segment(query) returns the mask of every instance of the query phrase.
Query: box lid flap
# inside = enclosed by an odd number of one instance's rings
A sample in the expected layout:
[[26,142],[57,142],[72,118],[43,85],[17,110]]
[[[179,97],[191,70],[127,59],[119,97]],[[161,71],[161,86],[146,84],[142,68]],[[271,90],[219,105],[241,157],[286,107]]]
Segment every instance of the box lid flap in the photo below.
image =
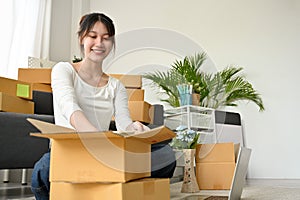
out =
[[68,128],[45,122],[33,119],[26,119],[41,131],[41,133],[33,133],[29,134],[32,136],[56,139],[73,139],[86,138],[84,139],[91,138],[131,138],[136,139],[144,142],[152,144],[167,140],[173,138],[176,134],[165,126],[161,126],[150,130],[149,131],[133,133],[125,132],[104,131],[102,132],[82,132],[78,133],[73,129]]
[[27,118],[27,122],[28,121],[43,133],[61,133],[63,132],[74,133],[77,132],[73,129],[68,128],[61,126],[60,126],[50,123],[38,120],[30,118]]
[[134,138],[151,144],[152,144],[164,141],[170,139],[171,139],[177,135],[174,132],[168,128],[164,126],[159,126],[159,127],[151,129],[148,131],[136,133],[126,137]]

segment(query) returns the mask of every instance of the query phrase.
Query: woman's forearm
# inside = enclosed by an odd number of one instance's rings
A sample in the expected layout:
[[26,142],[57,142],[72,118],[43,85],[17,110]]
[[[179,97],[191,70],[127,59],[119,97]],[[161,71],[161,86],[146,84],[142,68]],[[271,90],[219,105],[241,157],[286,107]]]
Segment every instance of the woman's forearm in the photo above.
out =
[[71,116],[70,121],[71,125],[75,128],[77,132],[93,132],[98,131],[96,127],[95,127],[91,124],[83,113],[84,112],[77,110],[79,111],[75,111]]

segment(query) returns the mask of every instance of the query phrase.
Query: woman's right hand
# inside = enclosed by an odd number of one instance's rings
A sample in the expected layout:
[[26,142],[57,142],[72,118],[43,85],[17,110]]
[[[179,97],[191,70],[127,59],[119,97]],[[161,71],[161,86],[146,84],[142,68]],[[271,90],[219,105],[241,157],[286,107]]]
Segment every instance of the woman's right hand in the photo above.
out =
[[140,122],[138,121],[136,121],[132,123],[126,128],[126,131],[130,131],[141,132],[150,130],[150,128],[144,125]]

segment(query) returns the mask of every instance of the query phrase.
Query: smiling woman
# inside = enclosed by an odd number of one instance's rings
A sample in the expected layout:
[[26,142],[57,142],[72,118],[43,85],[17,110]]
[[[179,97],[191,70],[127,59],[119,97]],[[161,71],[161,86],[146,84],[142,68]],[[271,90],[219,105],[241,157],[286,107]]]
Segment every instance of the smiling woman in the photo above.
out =
[[[79,24],[78,39],[82,51],[83,57],[82,61],[74,63],[64,62],[59,62],[53,67],[51,75],[51,83],[53,94],[53,99],[55,123],[57,125],[74,129],[78,132],[91,132],[108,131],[111,119],[115,119],[117,131],[127,131],[140,132],[149,130],[149,128],[138,121],[133,122],[129,113],[127,92],[123,84],[117,79],[106,74],[103,70],[103,62],[115,46],[115,30],[113,22],[109,17],[101,13],[91,13],[82,17]],[[152,149],[151,159],[157,162],[151,162],[151,175],[156,178],[170,178],[173,174],[176,163],[174,153],[168,143],[165,143]],[[50,152],[47,152],[35,165],[32,175],[32,189],[37,199],[49,199],[49,190],[50,186],[49,179],[49,167]],[[97,155],[92,153],[95,146],[83,140],[81,140],[85,148],[97,159]],[[101,162],[110,166],[107,161],[98,159]],[[120,149],[116,145],[112,151]],[[104,147],[99,145],[99,148]]]
[[0,50],[0,59],[1,61],[0,76],[11,78],[17,78],[18,67],[28,67],[28,56],[40,58],[48,58],[49,44],[49,36],[51,9],[51,0],[13,0],[9,1],[3,1],[2,0],[0,10],[1,15],[0,20],[1,27],[5,27],[5,31],[0,31],[0,41],[1,45]]

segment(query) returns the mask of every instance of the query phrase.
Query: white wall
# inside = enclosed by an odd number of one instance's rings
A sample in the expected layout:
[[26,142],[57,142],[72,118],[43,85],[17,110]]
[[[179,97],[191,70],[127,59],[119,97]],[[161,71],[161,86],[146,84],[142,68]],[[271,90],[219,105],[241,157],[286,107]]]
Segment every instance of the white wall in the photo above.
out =
[[[157,0],[147,1],[129,0],[125,1],[107,0],[90,0],[90,10],[104,12],[114,19],[119,36],[129,31],[143,29],[147,27],[154,27],[176,32],[185,36],[198,44],[205,50],[212,61],[211,65],[215,64],[217,69],[221,69],[231,64],[243,66],[246,77],[261,94],[266,108],[266,112],[258,112],[258,108],[252,103],[243,103],[236,109],[230,109],[240,112],[243,119],[246,145],[252,148],[253,152],[248,173],[250,178],[286,178],[293,179],[300,178],[300,162],[297,158],[297,152],[300,152],[300,134],[297,127],[298,121],[300,94],[298,87],[300,81],[298,77],[300,64],[298,56],[300,51],[300,1],[294,0],[254,0],[250,1],[228,0],[221,1],[215,0],[189,0],[185,1],[171,0]],[[169,65],[185,51],[189,53],[190,49],[186,47],[180,54],[157,49],[139,49],[122,56],[108,68],[109,72],[131,73],[145,71],[149,71],[149,66],[164,68]],[[153,96],[153,91],[148,92],[145,99],[151,102],[158,101]],[[130,39],[127,44],[134,43],[135,39]],[[150,37],[145,33],[145,41]],[[175,48],[179,40],[174,40]],[[171,38],[162,38],[159,40],[168,40]]]

